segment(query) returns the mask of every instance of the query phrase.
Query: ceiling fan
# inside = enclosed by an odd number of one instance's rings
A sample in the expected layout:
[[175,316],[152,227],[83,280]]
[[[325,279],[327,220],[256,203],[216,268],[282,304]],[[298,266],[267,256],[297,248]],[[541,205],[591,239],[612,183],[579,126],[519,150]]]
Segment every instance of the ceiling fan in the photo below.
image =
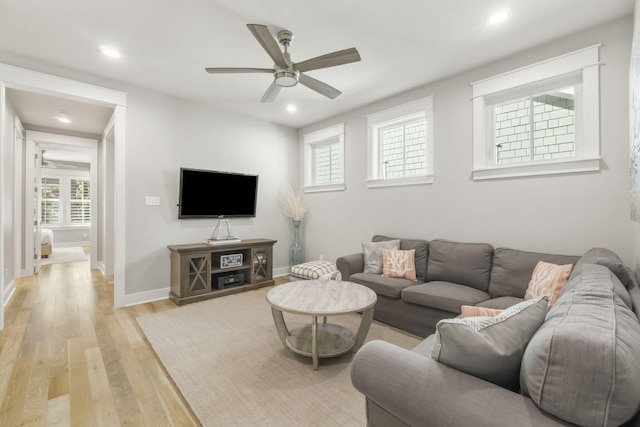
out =
[[350,48],[323,55],[297,63],[292,62],[288,48],[293,38],[293,33],[287,30],[282,30],[277,33],[278,42],[285,48],[282,52],[267,26],[256,24],[247,24],[248,28],[274,62],[273,68],[204,68],[209,73],[273,73],[274,80],[265,93],[260,102],[273,102],[282,87],[292,87],[299,83],[331,99],[335,98],[340,95],[340,91],[303,73],[308,71],[356,62],[362,60],[356,48]]

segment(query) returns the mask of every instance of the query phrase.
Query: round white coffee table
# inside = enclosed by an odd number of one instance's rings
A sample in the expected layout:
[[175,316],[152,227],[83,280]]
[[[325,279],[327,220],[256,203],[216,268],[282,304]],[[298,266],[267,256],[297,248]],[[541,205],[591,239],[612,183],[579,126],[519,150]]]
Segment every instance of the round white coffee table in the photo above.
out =
[[[326,280],[304,280],[276,286],[268,292],[267,299],[272,307],[272,312],[276,328],[283,345],[298,354],[312,358],[314,371],[318,369],[318,359],[338,356],[359,349],[362,345],[370,327],[377,298],[375,292],[364,286],[346,281]],[[327,316],[353,313],[362,312],[362,319],[356,335],[341,325],[327,323]],[[289,332],[283,317],[283,312],[312,316],[312,324]],[[318,325],[318,316],[323,316],[323,322]]]

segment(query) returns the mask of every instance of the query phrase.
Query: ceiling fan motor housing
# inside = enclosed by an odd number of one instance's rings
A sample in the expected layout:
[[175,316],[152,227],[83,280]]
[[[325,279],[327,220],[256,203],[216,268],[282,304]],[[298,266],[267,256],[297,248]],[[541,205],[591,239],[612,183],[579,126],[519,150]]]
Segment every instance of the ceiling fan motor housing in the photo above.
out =
[[[285,51],[283,54],[289,66],[287,69],[278,67],[278,65],[274,65],[274,74],[275,82],[278,86],[283,87],[290,87],[294,86],[298,83],[299,79],[299,71],[296,69],[294,67],[290,57],[290,53]],[[278,35],[280,38],[280,34],[285,30],[279,32]]]

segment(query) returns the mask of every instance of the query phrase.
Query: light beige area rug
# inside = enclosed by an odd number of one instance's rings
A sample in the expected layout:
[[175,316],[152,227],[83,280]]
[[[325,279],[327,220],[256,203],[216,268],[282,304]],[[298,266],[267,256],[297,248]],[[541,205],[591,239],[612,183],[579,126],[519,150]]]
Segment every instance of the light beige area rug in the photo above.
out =
[[89,257],[87,255],[81,247],[62,247],[58,248],[53,248],[51,254],[46,258],[43,257],[41,260],[41,265],[47,265],[59,263],[76,262],[86,261]]
[[[174,310],[139,317],[138,322],[155,352],[199,420],[206,426],[366,426],[364,396],[354,389],[350,380],[350,370],[353,353],[330,359],[320,359],[319,370],[313,371],[310,358],[296,355],[284,348],[277,334],[266,295],[268,287],[188,305]],[[409,349],[420,342],[419,338],[374,321],[366,340],[382,339]],[[356,331],[361,318],[356,314],[330,317],[329,322],[344,325]],[[289,327],[302,326],[311,318],[284,314]]]

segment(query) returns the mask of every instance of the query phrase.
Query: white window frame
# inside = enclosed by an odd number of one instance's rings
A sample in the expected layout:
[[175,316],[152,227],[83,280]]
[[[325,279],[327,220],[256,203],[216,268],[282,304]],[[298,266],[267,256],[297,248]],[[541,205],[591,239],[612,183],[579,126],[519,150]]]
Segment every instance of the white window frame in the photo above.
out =
[[[345,179],[345,149],[344,145],[345,135],[345,123],[340,123],[327,128],[312,132],[303,136],[304,150],[304,163],[305,167],[303,192],[307,193],[314,192],[341,191],[346,190]],[[339,181],[326,184],[317,184],[315,181],[315,169],[316,165],[315,148],[328,144],[333,144],[338,142],[341,158],[339,172]]]
[[[599,52],[599,44],[472,83],[473,93],[473,163],[472,176],[473,180],[480,180],[593,171],[600,171],[600,159]],[[575,113],[575,156],[566,158],[499,165],[495,163],[494,142],[493,105],[508,99],[557,87],[566,84],[575,84],[579,100]]]
[[[433,156],[434,150],[433,127],[433,95],[424,98],[384,110],[367,116],[368,148],[368,155],[367,188],[430,184],[434,182]],[[422,175],[394,178],[384,178],[381,163],[380,143],[378,139],[379,129],[396,123],[400,123],[420,118],[424,118],[426,125],[425,134],[426,140],[425,161],[426,173]]]
[[[58,170],[42,169],[41,179],[46,178],[55,178],[60,180],[60,210],[59,214],[60,222],[55,224],[43,223],[41,224],[47,228],[54,229],[68,229],[85,228],[91,226],[91,222],[75,223],[71,223],[71,180],[76,179],[89,180],[90,186],[94,184],[91,181],[89,172],[83,172],[64,170]],[[89,204],[94,203],[93,199],[89,199]]]

